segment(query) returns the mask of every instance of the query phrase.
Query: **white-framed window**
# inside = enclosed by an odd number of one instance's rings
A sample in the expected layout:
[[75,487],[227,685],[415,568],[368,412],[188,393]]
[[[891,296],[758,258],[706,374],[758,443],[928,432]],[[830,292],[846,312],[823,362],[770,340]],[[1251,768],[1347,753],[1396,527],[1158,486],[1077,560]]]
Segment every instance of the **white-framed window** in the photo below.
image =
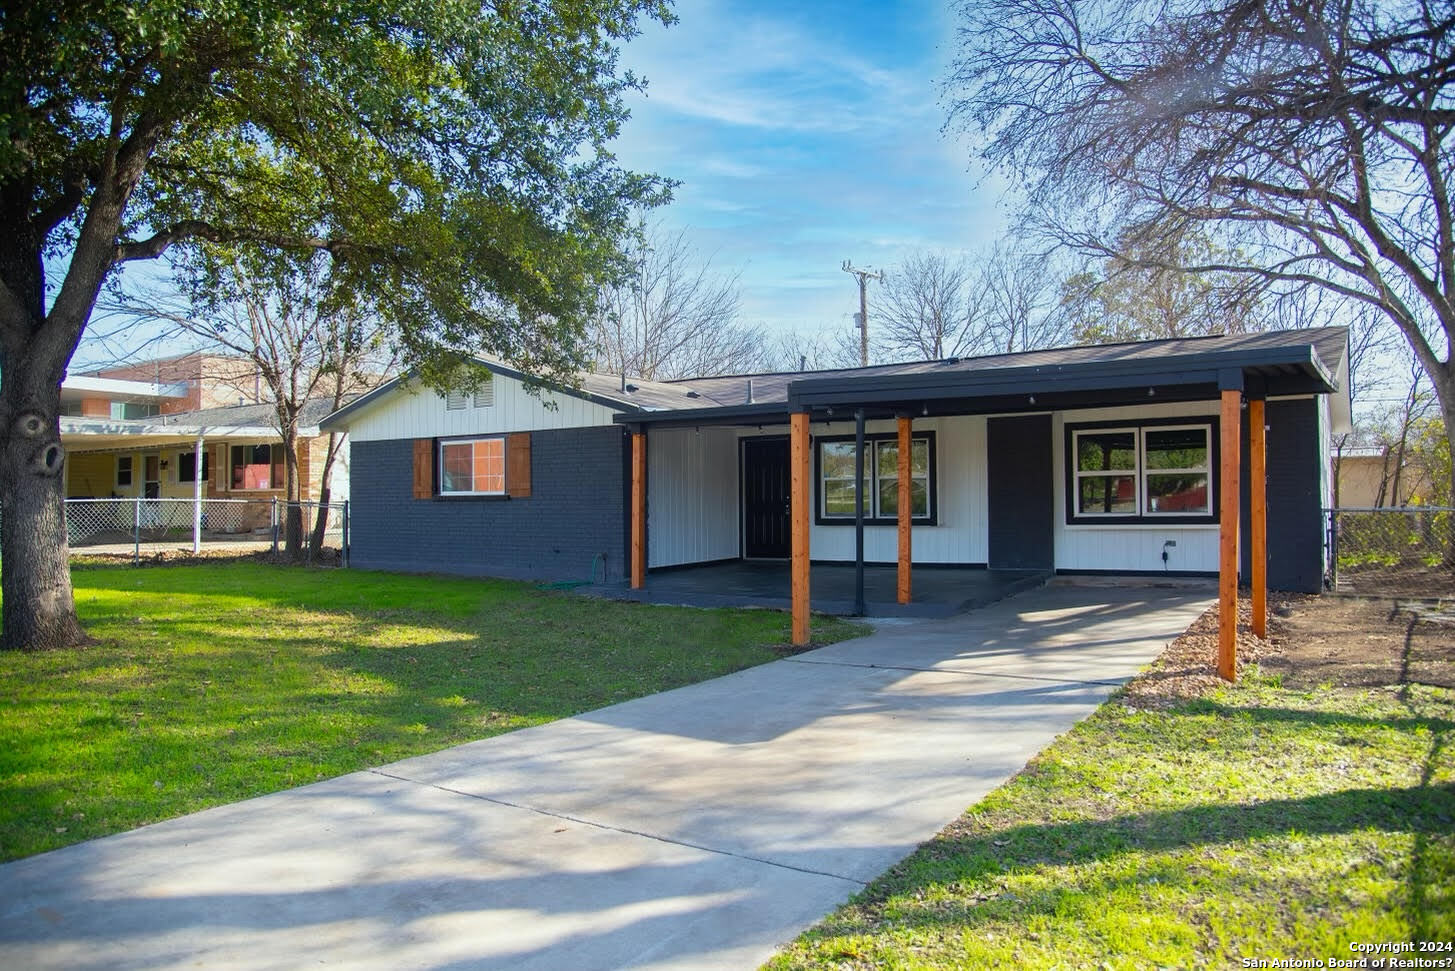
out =
[[494,382],[487,376],[484,382],[474,393],[473,400],[473,407],[478,408],[492,407],[494,403]]
[[466,407],[467,397],[464,392],[450,391],[446,396],[446,406],[447,410],[462,410]]
[[505,437],[445,440],[440,442],[438,460],[439,495],[503,495],[505,491]]
[[1084,522],[1183,519],[1210,521],[1214,517],[1212,471],[1215,461],[1214,424],[1206,422],[1068,428],[1068,512],[1071,520]]
[[[816,442],[818,474],[818,521],[823,524],[842,524],[855,522],[854,475],[856,444],[854,438],[819,438]],[[867,437],[862,495],[866,522],[881,524],[898,522],[899,451],[897,434],[876,434]],[[927,432],[914,435],[911,440],[911,487],[912,521],[922,524],[933,524],[935,514],[934,477],[934,433]]]
[[121,487],[131,487],[133,483],[133,457],[129,455],[117,455],[116,460],[116,486]]

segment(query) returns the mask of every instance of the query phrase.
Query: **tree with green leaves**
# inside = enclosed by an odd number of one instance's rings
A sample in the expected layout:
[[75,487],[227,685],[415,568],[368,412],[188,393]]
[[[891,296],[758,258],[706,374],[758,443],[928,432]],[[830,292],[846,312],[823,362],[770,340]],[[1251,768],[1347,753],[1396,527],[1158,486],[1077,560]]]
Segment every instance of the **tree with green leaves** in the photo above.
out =
[[[1455,198],[1455,5],[1417,0],[961,0],[961,50],[951,80],[952,126],[979,130],[987,162],[1013,171],[1026,184],[1029,219],[1056,241],[1095,258],[1115,258],[1143,270],[1235,275],[1257,292],[1282,297],[1315,288],[1374,309],[1401,336],[1424,369],[1439,402],[1447,449],[1455,448]],[[1177,252],[1191,232],[1214,244],[1207,254]]]
[[669,22],[672,14],[662,0],[527,0],[489,4],[461,0],[344,0],[326,5],[262,0],[154,0],[138,3],[8,4],[0,14],[0,318],[0,570],[3,574],[3,648],[41,649],[85,642],[72,600],[62,502],[64,452],[59,436],[59,386],[101,290],[126,263],[168,257],[202,242],[331,255],[336,276],[363,288],[398,331],[401,359],[428,381],[444,382],[469,351],[483,351],[543,377],[569,381],[585,359],[583,329],[601,280],[613,274],[632,211],[664,200],[663,180],[621,169],[607,147],[627,115],[622,95],[641,82],[618,66],[618,50],[643,18]]

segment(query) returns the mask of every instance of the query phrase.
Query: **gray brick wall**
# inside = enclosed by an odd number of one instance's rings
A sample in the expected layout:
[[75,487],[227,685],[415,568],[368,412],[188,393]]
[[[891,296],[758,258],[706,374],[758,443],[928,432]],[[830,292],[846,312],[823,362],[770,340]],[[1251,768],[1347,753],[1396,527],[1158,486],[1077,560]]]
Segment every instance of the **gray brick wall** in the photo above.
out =
[[604,553],[607,577],[618,580],[626,574],[625,552],[624,431],[614,426],[532,432],[532,496],[518,499],[414,499],[412,493],[412,440],[354,442],[351,454],[351,564],[364,568],[556,580],[590,580],[594,558]]

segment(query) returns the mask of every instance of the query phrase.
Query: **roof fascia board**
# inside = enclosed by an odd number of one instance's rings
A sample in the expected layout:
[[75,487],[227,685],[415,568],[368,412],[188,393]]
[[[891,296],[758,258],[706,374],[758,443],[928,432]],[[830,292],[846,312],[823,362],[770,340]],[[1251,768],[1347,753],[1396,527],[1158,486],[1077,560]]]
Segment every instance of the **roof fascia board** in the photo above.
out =
[[689,409],[668,409],[619,414],[613,420],[619,424],[648,424],[655,425],[678,424],[689,425],[702,424],[745,425],[763,423],[767,419],[782,415],[782,423],[787,423],[791,408],[784,402],[770,402],[750,405],[712,406]]
[[1137,384],[1200,384],[1218,381],[1218,372],[1231,368],[1283,366],[1310,368],[1329,391],[1335,386],[1311,344],[1290,347],[1217,352],[1149,358],[971,370],[928,372],[852,378],[816,379],[808,378],[790,383],[788,390],[790,404],[841,404],[847,401],[879,401],[902,397],[972,397],[1021,392],[1110,389],[1124,386],[1129,378]]

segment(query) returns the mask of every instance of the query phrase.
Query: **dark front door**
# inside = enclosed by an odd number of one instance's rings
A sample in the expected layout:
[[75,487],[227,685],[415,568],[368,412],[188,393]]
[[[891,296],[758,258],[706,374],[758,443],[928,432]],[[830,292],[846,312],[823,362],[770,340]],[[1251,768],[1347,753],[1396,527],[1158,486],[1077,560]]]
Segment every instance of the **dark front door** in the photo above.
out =
[[1049,414],[1019,417],[990,418],[987,425],[988,490],[989,520],[988,539],[989,565],[992,569],[1051,569],[1054,561],[1054,500],[1052,424]]
[[789,444],[786,438],[744,439],[742,449],[744,512],[744,556],[751,558],[787,558],[791,552],[790,521],[790,481]]

